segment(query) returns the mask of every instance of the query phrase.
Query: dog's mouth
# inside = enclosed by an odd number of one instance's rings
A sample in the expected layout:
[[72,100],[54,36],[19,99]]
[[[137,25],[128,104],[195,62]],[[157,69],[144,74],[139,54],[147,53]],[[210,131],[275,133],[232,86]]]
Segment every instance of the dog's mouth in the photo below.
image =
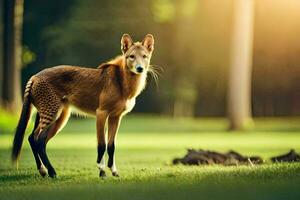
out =
[[134,69],[129,71],[132,72],[132,73],[137,75],[142,74],[146,72],[146,70],[141,71],[137,71]]

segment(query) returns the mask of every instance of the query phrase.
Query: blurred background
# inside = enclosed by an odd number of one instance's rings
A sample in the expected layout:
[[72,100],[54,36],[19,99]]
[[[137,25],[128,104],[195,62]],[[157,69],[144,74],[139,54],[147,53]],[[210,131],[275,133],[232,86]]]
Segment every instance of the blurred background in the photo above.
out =
[[[271,157],[300,150],[300,0],[80,0],[0,0],[0,199],[100,199],[163,199],[206,199],[299,199],[300,167],[299,163],[272,164]],[[120,40],[123,33],[129,33],[135,41],[141,41],[147,33],[154,34],[155,42],[152,64],[161,67],[158,86],[150,76],[146,90],[138,97],[135,109],[122,120],[116,146],[116,161],[121,174],[120,179],[98,180],[98,170],[96,166],[96,130],[95,119],[72,117],[64,129],[48,145],[50,158],[60,177],[54,181],[42,179],[38,176],[29,144],[25,138],[19,170],[15,170],[11,165],[10,155],[13,133],[17,123],[22,105],[22,94],[27,80],[36,73],[48,67],[64,64],[96,68],[100,64],[121,54]],[[171,160],[184,156],[188,148],[225,152],[234,150],[246,156],[259,156],[265,161],[264,165],[230,166],[213,165],[205,167],[173,165]],[[32,131],[32,126],[26,130]]]
[[135,41],[142,40],[145,34],[152,33],[155,38],[155,50],[151,63],[162,68],[157,87],[153,79],[149,79],[147,88],[141,95],[133,112],[138,113],[173,117],[177,118],[184,117],[228,117],[230,129],[242,129],[253,122],[251,117],[296,117],[300,115],[300,0],[270,0],[240,1],[236,4],[234,0],[146,0],[142,2],[138,0],[117,1],[101,0],[42,0],[1,0],[0,49],[0,95],[2,128],[7,122],[8,116],[17,115],[21,106],[22,92],[27,80],[34,74],[47,67],[63,64],[94,67],[120,54],[120,39],[123,33],[129,33]]

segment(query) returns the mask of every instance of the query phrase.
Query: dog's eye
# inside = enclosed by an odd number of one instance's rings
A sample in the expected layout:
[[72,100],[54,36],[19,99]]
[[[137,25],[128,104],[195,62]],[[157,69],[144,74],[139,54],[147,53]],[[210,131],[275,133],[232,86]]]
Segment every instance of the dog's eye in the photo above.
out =
[[128,56],[132,59],[134,59],[136,57],[133,55]]
[[143,58],[147,58],[148,56],[147,55],[143,55]]

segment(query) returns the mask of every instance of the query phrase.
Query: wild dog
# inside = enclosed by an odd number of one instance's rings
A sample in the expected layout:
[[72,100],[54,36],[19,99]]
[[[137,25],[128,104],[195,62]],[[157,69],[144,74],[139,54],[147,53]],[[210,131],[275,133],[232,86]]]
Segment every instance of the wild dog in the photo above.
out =
[[[24,94],[24,101],[20,118],[15,133],[12,150],[12,161],[17,162],[19,158],[25,132],[31,113],[32,105],[36,108],[37,112],[33,131],[28,138],[40,175],[44,177],[47,173],[51,177],[56,177],[56,171],[50,162],[46,152],[46,146],[49,140],[64,127],[70,115],[70,105],[87,114],[96,116],[97,138],[97,164],[100,170],[99,177],[105,177],[105,158],[104,154],[107,149],[108,156],[108,164],[113,176],[118,176],[118,172],[116,166],[114,157],[115,145],[115,140],[122,117],[134,108],[136,97],[145,89],[147,73],[151,71],[150,66],[150,61],[154,48],[154,39],[151,34],[147,34],[142,42],[133,42],[131,38],[128,34],[124,34],[121,39],[121,47],[122,55],[110,61],[100,65],[97,69],[63,65],[46,69],[32,76],[27,83]],[[105,132],[105,127],[106,123],[108,127],[108,141],[106,141]]]

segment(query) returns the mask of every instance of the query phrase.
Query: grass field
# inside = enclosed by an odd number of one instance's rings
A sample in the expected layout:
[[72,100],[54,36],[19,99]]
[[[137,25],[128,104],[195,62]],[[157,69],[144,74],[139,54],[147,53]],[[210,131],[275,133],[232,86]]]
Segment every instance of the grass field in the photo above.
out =
[[[120,174],[119,178],[112,177],[109,172],[106,179],[99,179],[95,162],[96,158],[96,143],[95,126],[93,120],[72,120],[62,132],[49,142],[48,149],[48,154],[58,174],[58,179],[41,178],[35,168],[35,163],[27,141],[25,141],[20,163],[19,170],[13,169],[9,160],[10,153],[9,149],[12,139],[12,134],[0,134],[0,199],[111,199],[233,199],[300,199],[300,163],[284,164],[272,164],[268,161],[269,157],[284,153],[293,148],[300,152],[300,127],[299,119],[288,120],[258,119],[254,122],[257,126],[254,130],[242,133],[225,131],[227,125],[224,119],[207,119],[191,120],[187,119],[175,120],[166,118],[129,116],[124,120],[118,136],[116,155],[117,164]],[[212,166],[193,167],[189,166],[174,166],[170,163],[174,157],[179,157],[185,154],[186,149],[191,147],[222,151],[233,149],[247,155],[261,155],[267,162],[260,166],[234,166],[230,167]]]

